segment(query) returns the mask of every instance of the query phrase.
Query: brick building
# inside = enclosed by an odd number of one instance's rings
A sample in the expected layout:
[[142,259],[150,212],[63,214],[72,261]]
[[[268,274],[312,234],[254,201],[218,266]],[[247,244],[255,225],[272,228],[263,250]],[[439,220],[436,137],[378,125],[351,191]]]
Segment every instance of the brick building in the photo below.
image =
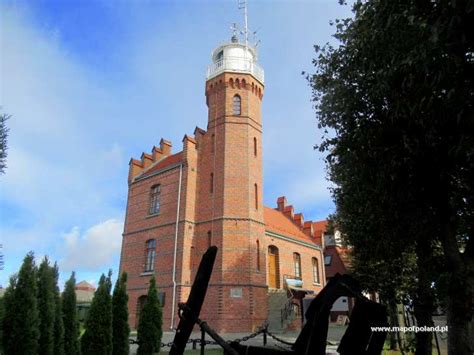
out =
[[257,53],[254,47],[242,44],[233,36],[232,41],[215,48],[205,83],[205,91],[208,114],[207,130],[196,127],[193,136],[184,135],[180,152],[172,153],[172,143],[163,139],[150,153],[143,153],[140,159],[131,159],[128,180],[129,187],[120,268],[128,273],[130,327],[136,328],[140,308],[145,300],[150,276],[155,275],[163,307],[163,329],[175,328],[179,320],[177,316],[177,303],[186,301],[202,255],[209,246],[216,245],[219,250],[201,316],[216,330],[228,332],[247,332],[253,330],[268,319],[274,327],[297,326],[300,322],[302,299],[320,291],[326,280],[323,260],[324,236],[319,224],[308,221],[280,196],[274,209],[263,205],[262,150],[262,128],[261,105],[264,92],[264,71],[257,63]]

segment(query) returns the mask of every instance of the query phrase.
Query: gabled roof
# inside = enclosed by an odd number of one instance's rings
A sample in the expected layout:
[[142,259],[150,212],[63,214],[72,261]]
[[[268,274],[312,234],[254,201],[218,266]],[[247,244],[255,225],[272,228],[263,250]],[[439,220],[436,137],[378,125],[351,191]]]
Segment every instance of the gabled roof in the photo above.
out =
[[90,290],[95,291],[95,287],[86,281],[83,280],[75,285],[75,289],[78,290]]
[[264,214],[265,230],[286,236],[309,243],[316,245],[312,239],[308,236],[299,228],[287,217],[279,211],[266,206],[264,206]]
[[178,163],[182,161],[183,152],[178,152],[178,153],[168,156],[160,160],[149,167],[148,170],[144,171],[141,175],[138,176],[138,178],[142,178],[151,175],[155,172]]

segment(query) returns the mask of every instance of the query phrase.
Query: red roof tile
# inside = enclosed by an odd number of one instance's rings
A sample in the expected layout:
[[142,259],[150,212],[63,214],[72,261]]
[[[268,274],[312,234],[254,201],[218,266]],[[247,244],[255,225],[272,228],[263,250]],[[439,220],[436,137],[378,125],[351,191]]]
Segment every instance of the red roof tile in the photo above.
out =
[[266,230],[279,234],[286,236],[309,243],[316,245],[313,240],[309,237],[300,229],[288,218],[284,214],[279,211],[266,206],[264,206],[264,221],[266,225]]
[[178,163],[182,161],[182,152],[180,152],[166,157],[156,163],[153,164],[141,175],[138,177],[144,177],[150,175],[155,172],[167,167]]

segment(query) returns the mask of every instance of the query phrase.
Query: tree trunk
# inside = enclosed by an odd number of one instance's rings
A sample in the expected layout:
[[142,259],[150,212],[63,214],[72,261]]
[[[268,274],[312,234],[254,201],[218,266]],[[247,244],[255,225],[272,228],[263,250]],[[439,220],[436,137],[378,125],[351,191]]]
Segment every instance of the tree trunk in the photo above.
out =
[[[414,299],[414,314],[417,322],[417,326],[421,327],[425,326],[430,327],[434,326],[432,316],[434,309],[434,299],[433,292],[431,288],[431,280],[429,275],[431,264],[430,266],[431,249],[429,241],[427,238],[421,238],[417,243],[417,268],[418,270],[416,292]],[[416,355],[432,355],[432,332],[418,332],[415,334],[416,340]]]
[[[397,306],[396,302],[394,298],[391,298],[388,303],[389,320],[391,328],[392,327],[398,327],[398,321]],[[398,350],[397,332],[389,332],[388,334],[389,338],[390,350]]]

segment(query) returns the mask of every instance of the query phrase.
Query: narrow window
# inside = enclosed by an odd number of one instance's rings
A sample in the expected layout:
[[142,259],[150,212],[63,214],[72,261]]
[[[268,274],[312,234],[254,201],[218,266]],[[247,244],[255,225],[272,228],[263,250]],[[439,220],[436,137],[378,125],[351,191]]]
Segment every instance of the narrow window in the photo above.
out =
[[257,271],[260,271],[260,245],[259,240],[256,241],[257,255]]
[[257,154],[257,139],[258,138],[254,137],[254,155],[256,158]]
[[212,232],[210,231],[207,232],[208,244],[208,248],[212,246]]
[[136,329],[138,326],[140,315],[141,312],[145,304],[147,297],[146,295],[142,295],[137,299],[136,312],[136,327],[135,325]]
[[160,185],[156,185],[151,188],[150,195],[150,203],[149,214],[155,214],[159,213],[160,209],[160,199],[161,187]]
[[215,134],[212,134],[211,137],[211,152],[214,153],[215,149]]
[[293,253],[294,265],[294,274],[295,278],[300,279],[301,279],[301,259],[300,254],[296,253]]
[[214,175],[212,172],[210,175],[210,193],[213,193],[214,191]]
[[313,257],[312,260],[312,266],[313,278],[313,282],[318,284],[320,283],[319,272],[319,267],[317,258]]
[[233,115],[241,115],[241,99],[239,95],[235,95],[233,98]]
[[255,200],[255,208],[258,209],[258,188],[257,184],[254,184],[254,188]]
[[155,239],[151,239],[146,242],[146,254],[145,267],[144,272],[149,272],[154,270],[155,259],[156,253],[156,241]]

